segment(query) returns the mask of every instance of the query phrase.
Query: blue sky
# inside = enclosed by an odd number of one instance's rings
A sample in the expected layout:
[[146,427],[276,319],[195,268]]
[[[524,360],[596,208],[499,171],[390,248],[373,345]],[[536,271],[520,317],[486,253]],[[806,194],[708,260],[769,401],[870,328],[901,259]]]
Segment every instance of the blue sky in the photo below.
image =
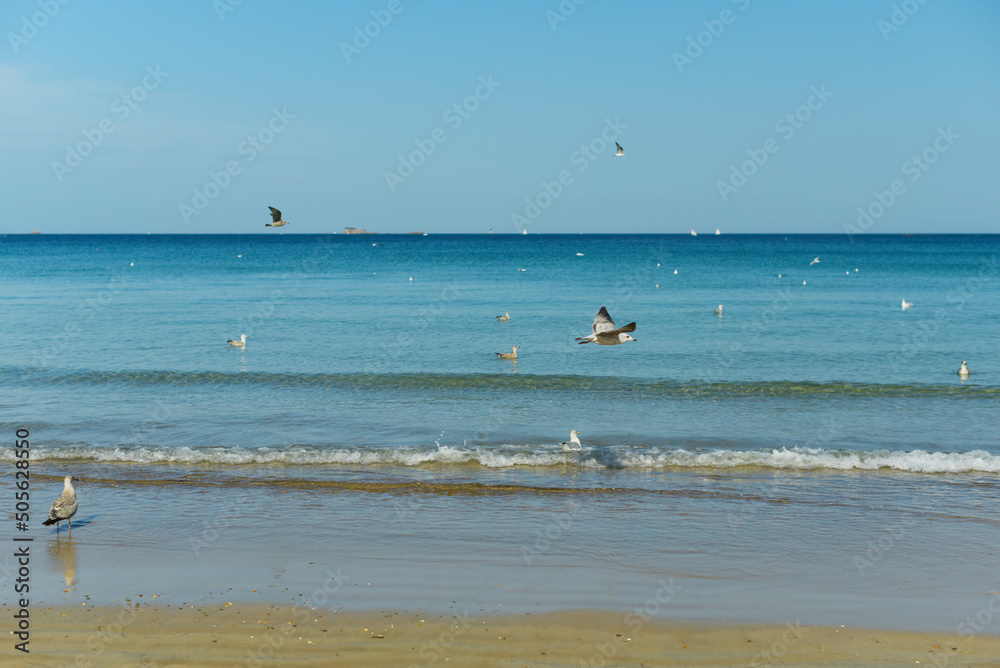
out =
[[[287,233],[332,232],[351,226],[384,232],[560,233],[709,231],[838,233],[853,225],[865,233],[997,232],[1000,164],[1000,2],[858,0],[833,3],[749,0],[693,2],[570,0],[484,2],[412,0],[317,1],[209,0],[163,3],[50,0],[7,0],[0,9],[0,135],[5,213],[0,232],[265,233],[269,204],[283,210]],[[613,157],[616,139],[627,155]]]

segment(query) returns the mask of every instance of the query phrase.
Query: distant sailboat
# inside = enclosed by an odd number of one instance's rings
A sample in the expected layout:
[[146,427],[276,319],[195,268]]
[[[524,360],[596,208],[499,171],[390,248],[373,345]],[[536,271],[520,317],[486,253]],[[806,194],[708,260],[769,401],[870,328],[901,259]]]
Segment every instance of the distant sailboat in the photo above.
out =
[[522,230],[522,234],[525,235],[527,235],[527,231],[526,228],[523,228]]
[[717,228],[715,232],[715,235],[721,235],[721,233],[720,228]]
[[691,227],[691,236],[697,236],[697,234],[693,227],[692,229]]

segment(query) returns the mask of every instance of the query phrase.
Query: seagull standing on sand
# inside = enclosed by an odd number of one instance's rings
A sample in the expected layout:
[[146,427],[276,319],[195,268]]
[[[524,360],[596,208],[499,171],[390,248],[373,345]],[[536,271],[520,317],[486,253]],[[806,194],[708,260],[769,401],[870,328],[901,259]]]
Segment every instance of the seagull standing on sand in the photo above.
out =
[[514,345],[511,353],[494,353],[501,359],[509,359],[516,360],[518,356],[517,355],[517,351],[519,348],[519,346]]
[[563,451],[570,452],[578,451],[582,450],[582,445],[578,437],[580,433],[577,429],[571,431],[570,441],[561,443],[562,449]]
[[913,303],[907,302],[904,297],[902,300],[901,306],[902,310],[905,310],[913,306]]
[[70,533],[71,531],[71,519],[77,511],[78,504],[72,482],[79,479],[72,476],[66,476],[64,479],[64,489],[61,495],[52,505],[50,510],[48,519],[43,522],[44,527],[56,524],[58,534],[59,528],[58,522],[65,520],[68,522]]
[[505,322],[510,320],[509,316],[509,312],[505,312],[505,314],[496,316],[497,320],[499,321],[503,321]]
[[586,337],[579,337],[575,339],[582,345],[588,343],[595,343],[599,345],[618,345],[630,341],[637,341],[625,332],[635,332],[637,323],[633,322],[617,329],[605,306],[601,306],[592,326],[593,333]]
[[227,340],[228,344],[233,347],[237,347],[246,348],[246,343],[247,335],[242,333],[240,340]]
[[970,375],[971,371],[967,366],[966,362],[964,359],[961,363],[960,369],[957,371],[958,375],[962,377],[966,377]]
[[820,262],[820,261],[819,257],[817,257],[809,263],[811,267],[812,265]]
[[288,222],[281,220],[282,216],[281,212],[273,207],[267,207],[270,209],[272,217],[272,223],[268,223],[264,226],[276,227],[280,227],[288,224]]
[[617,148],[615,155],[617,157],[622,157],[626,154],[624,154],[624,150],[621,146],[621,145],[616,142],[616,150]]
[[722,316],[723,314],[723,305],[719,304],[718,308],[713,310],[716,315]]

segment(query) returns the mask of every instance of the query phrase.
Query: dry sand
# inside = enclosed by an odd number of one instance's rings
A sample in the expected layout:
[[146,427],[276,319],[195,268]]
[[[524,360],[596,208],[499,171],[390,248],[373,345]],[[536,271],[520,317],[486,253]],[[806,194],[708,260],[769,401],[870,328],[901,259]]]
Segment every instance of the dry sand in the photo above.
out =
[[[5,661],[20,658],[19,665],[84,666],[150,665],[155,666],[303,666],[701,666],[1000,666],[1000,637],[833,628],[808,628],[800,626],[708,626],[656,621],[622,613],[579,611],[535,615],[425,616],[409,612],[344,613],[290,606],[243,605],[224,602],[191,606],[57,607],[32,610],[31,655],[21,655],[5,647]],[[5,606],[5,618],[13,611]]]

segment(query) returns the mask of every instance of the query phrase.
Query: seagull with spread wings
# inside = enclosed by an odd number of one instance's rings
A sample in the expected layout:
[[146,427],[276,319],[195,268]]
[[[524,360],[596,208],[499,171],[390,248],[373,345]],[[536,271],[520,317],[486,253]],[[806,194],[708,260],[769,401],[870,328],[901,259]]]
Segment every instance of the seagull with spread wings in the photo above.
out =
[[616,142],[616,150],[615,157],[624,157],[625,154],[622,146]]
[[637,341],[626,332],[635,332],[637,323],[633,322],[617,329],[605,306],[602,306],[594,320],[592,334],[586,337],[579,337],[575,339],[580,345],[588,343],[595,343],[599,345],[618,345],[630,341]]
[[272,223],[268,223],[264,226],[276,227],[280,227],[288,224],[288,222],[282,220],[282,216],[281,212],[273,207],[267,207],[270,209],[272,217]]

